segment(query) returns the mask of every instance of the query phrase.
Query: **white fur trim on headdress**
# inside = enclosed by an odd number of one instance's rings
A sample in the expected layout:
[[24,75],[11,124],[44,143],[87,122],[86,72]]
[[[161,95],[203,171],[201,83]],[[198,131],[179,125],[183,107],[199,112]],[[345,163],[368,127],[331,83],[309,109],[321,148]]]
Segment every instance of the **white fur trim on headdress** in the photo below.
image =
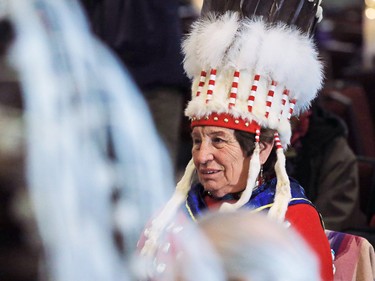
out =
[[232,43],[239,27],[238,17],[238,13],[234,12],[227,12],[222,15],[210,14],[194,23],[190,34],[183,44],[183,51],[185,55],[184,63],[184,67],[187,74],[191,78],[197,75],[199,75],[201,70],[208,70],[212,68],[217,68],[223,65],[225,54]]
[[258,57],[258,55],[265,31],[266,31],[264,23],[259,19],[245,19],[242,23],[240,29],[239,27],[237,38],[229,50],[227,55],[228,59],[228,65],[235,69],[241,71],[246,70],[250,72],[254,70]]

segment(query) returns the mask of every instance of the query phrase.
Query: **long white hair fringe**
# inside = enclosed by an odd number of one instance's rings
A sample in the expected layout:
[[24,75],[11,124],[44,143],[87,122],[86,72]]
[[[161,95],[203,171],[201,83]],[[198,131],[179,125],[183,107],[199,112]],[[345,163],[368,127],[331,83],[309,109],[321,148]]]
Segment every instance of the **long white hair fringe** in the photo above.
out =
[[163,231],[172,220],[177,213],[178,208],[182,205],[185,200],[190,189],[191,181],[195,168],[194,164],[193,159],[191,159],[185,169],[184,175],[181,179],[177,184],[176,188],[173,195],[166,204],[160,213],[152,220],[151,225],[148,229],[147,233],[145,233],[146,238],[147,238],[143,247],[141,250],[141,255],[148,256],[153,256],[157,249],[158,241],[161,236]]
[[270,209],[267,216],[279,222],[284,222],[285,216],[291,197],[290,183],[288,175],[287,175],[285,163],[286,161],[285,155],[282,147],[278,147],[276,151],[277,156],[277,160],[275,164],[275,169],[277,181],[276,189],[276,193],[274,199],[274,203]]

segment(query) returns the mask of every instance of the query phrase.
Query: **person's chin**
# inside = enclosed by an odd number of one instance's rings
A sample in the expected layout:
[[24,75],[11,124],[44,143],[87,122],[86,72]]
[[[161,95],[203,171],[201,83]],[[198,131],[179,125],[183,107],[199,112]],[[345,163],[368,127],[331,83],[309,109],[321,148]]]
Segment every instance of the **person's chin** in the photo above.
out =
[[228,194],[229,193],[225,192],[218,190],[220,191],[217,191],[211,192],[211,196],[214,198],[220,199],[221,198],[222,198]]
[[204,186],[205,191],[209,192],[213,197],[220,198],[226,195],[227,193],[220,189],[217,185],[218,184],[209,183],[211,182],[206,182],[206,184]]

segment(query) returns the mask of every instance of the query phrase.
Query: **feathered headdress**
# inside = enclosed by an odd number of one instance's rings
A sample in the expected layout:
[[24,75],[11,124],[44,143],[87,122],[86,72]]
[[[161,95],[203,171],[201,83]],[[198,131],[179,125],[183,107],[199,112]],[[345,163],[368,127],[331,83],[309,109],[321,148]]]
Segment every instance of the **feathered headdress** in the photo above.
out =
[[[269,216],[283,221],[291,197],[289,179],[286,172],[284,150],[288,146],[291,136],[290,118],[294,114],[298,114],[308,108],[322,85],[323,78],[322,67],[314,42],[310,36],[316,24],[322,16],[321,0],[218,0],[204,1],[200,18],[193,24],[191,32],[183,43],[183,50],[185,55],[184,66],[186,73],[192,80],[192,97],[184,113],[190,118],[192,127],[206,125],[223,127],[255,133],[256,137],[255,149],[251,159],[246,189],[235,204],[224,203],[221,208],[222,211],[233,210],[243,206],[250,198],[260,171],[259,146],[259,136],[261,127],[275,130],[275,140],[277,159],[275,166],[277,181],[276,193],[274,203],[269,212]],[[154,229],[162,229],[175,211],[186,199],[190,186],[190,182],[194,169],[194,164],[190,160],[182,180],[178,183],[175,193],[162,212],[153,222]]]

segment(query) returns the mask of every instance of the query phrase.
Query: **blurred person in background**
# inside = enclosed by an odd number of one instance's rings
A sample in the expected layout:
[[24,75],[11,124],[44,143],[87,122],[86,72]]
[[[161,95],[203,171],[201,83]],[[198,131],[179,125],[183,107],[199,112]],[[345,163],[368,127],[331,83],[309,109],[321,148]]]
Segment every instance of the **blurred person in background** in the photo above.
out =
[[358,167],[356,157],[349,145],[347,139],[347,128],[343,120],[322,108],[316,101],[310,109],[297,118],[292,118],[292,127],[293,133],[290,146],[287,152],[287,166],[288,174],[296,179],[304,186],[307,197],[311,200],[322,215],[326,228],[332,230],[343,231],[352,227],[365,226],[365,218],[359,208],[359,190]]
[[263,214],[239,210],[240,211],[229,213],[209,213],[202,217],[198,222],[199,227],[207,237],[220,259],[225,271],[227,280],[232,281],[266,281],[270,280],[277,281],[315,281],[320,280],[318,263],[312,251],[299,235],[291,229],[285,227],[270,220]]

